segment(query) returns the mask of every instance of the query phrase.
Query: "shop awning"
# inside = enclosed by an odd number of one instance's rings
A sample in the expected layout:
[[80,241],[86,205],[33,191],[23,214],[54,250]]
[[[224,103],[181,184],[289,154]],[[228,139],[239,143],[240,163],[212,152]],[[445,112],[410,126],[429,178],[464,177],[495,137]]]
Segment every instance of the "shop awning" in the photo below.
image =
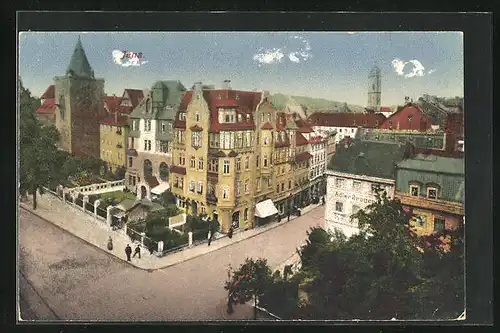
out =
[[159,195],[163,193],[170,188],[169,184],[168,182],[164,182],[160,184],[152,189],[151,192],[153,194]]
[[255,215],[256,216],[261,218],[265,218],[279,213],[273,202],[270,198],[267,200],[263,201],[256,204]]

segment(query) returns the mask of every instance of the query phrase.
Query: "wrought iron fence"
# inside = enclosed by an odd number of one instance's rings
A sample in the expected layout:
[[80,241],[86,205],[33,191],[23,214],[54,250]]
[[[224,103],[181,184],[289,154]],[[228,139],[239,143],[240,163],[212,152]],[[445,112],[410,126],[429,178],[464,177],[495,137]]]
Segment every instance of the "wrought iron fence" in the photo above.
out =
[[69,193],[65,193],[64,196],[65,196],[65,200],[71,202],[72,202],[72,198],[70,194]]
[[82,207],[83,207],[83,200],[77,197],[76,199],[75,197],[75,202],[74,202],[77,206]]
[[94,213],[94,205],[88,202],[85,205],[85,209],[89,212]]
[[107,219],[107,211],[101,208],[102,207],[97,207],[97,215],[105,219]]

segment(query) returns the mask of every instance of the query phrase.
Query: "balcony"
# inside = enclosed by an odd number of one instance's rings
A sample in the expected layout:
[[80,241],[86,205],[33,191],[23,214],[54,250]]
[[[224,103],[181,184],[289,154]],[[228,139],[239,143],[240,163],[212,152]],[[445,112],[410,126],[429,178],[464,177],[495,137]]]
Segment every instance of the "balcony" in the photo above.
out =
[[396,198],[399,198],[402,204],[410,206],[417,207],[458,215],[464,215],[464,205],[461,203],[453,202],[437,199],[428,199],[425,197],[415,197],[406,193],[398,192],[396,194]]
[[208,193],[206,196],[207,203],[208,202],[217,203],[217,200],[218,202],[216,195],[212,193]]

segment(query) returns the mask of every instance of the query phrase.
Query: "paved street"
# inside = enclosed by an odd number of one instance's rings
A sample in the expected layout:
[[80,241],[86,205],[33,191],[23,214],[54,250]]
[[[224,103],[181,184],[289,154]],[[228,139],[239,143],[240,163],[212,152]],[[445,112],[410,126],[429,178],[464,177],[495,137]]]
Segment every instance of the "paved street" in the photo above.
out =
[[[21,318],[35,317],[42,320],[58,318],[62,320],[139,321],[250,319],[254,310],[249,306],[236,306],[234,315],[228,316],[225,312],[225,292],[223,285],[227,275],[227,264],[237,267],[248,257],[265,257],[273,268],[292,255],[297,247],[303,243],[308,229],[323,222],[323,206],[303,216],[256,236],[171,267],[149,273],[131,266],[99,249],[89,245],[76,237],[23,209],[20,210],[19,232],[20,262],[23,273],[29,283],[21,283],[22,305],[28,308],[25,316],[22,312]],[[26,285],[31,285],[31,291]]]

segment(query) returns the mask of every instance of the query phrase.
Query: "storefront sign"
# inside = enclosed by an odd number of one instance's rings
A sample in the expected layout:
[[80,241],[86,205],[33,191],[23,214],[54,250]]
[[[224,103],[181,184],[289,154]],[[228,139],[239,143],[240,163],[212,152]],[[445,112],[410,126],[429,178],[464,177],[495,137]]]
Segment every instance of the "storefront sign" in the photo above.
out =
[[348,194],[343,192],[335,191],[334,195],[335,195],[336,198],[350,199],[353,201],[366,204],[371,204],[376,202],[376,200],[371,198],[361,197],[354,194]]

